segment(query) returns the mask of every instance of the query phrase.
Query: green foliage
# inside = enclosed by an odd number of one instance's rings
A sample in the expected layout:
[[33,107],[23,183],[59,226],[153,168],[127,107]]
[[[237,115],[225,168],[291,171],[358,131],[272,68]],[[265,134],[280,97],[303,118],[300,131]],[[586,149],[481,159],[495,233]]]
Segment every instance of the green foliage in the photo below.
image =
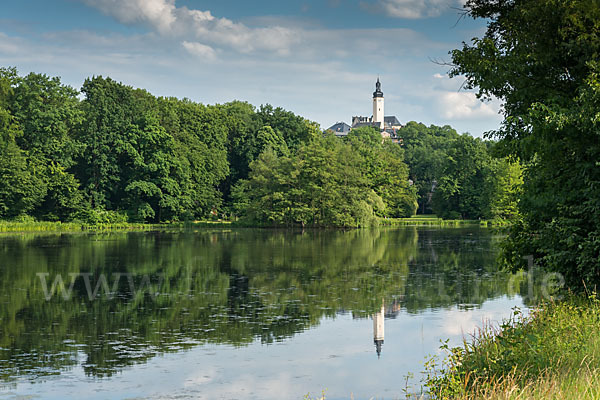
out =
[[434,212],[444,218],[453,219],[487,219],[492,218],[491,205],[497,178],[493,173],[492,159],[487,150],[486,144],[479,139],[466,134],[460,136],[451,142],[447,150],[447,156],[442,165],[442,172],[433,195],[433,208]]
[[379,207],[378,215],[388,217],[407,217],[415,214],[417,205],[415,189],[409,185],[408,168],[404,161],[404,153],[400,146],[388,140],[383,140],[379,131],[371,127],[361,127],[350,131],[346,139],[353,149],[359,153],[362,159],[360,168],[367,179],[370,187],[384,201],[384,207]]
[[28,212],[38,217],[50,220],[68,220],[73,212],[81,206],[82,200],[78,182],[67,169],[74,164],[74,158],[80,148],[73,135],[73,131],[80,122],[82,113],[78,108],[79,102],[76,91],[70,87],[61,84],[59,78],[50,78],[45,75],[31,73],[25,77],[18,77],[15,69],[0,71],[4,82],[9,82],[10,86],[8,90],[1,90],[5,95],[3,102],[10,112],[12,123],[17,132],[8,135],[19,148],[23,157],[27,160],[24,165],[14,150],[10,155],[6,153],[4,162],[12,160],[15,169],[14,176],[21,176],[24,184],[31,181],[31,175],[36,178],[30,185],[36,185],[35,189],[20,193],[23,202],[31,204],[17,212]]
[[86,206],[85,205],[83,194],[80,190],[80,186],[73,174],[66,172],[64,166],[51,162],[42,168],[44,185],[47,189],[46,195],[34,214],[44,220],[49,221],[69,221],[77,211]]
[[225,126],[226,116],[223,111],[216,107],[205,106],[190,101],[171,99],[159,99],[161,122],[166,131],[174,137],[175,157],[171,171],[174,179],[168,181],[170,188],[178,185],[177,196],[173,194],[166,198],[171,202],[171,215],[165,215],[169,218],[202,218],[208,216],[211,210],[218,208],[221,204],[221,193],[217,188],[227,177],[230,171],[227,159],[227,131]]
[[504,100],[504,120],[502,128],[493,134],[500,139],[500,146],[504,152],[520,158],[525,166],[523,192],[518,206],[523,218],[512,230],[506,246],[506,259],[515,269],[523,266],[523,255],[534,255],[537,263],[549,270],[561,272],[572,287],[591,286],[600,284],[600,199],[598,190],[600,147],[597,112],[600,107],[600,92],[597,57],[600,46],[600,4],[594,1],[578,0],[533,0],[514,2],[472,0],[466,3],[468,11],[473,17],[489,19],[487,33],[451,53],[455,66],[451,75],[466,75],[468,88],[477,88],[481,97],[495,96]]
[[289,156],[279,156],[270,146],[252,163],[249,179],[240,181],[233,191],[236,211],[250,221],[272,225],[351,226],[367,226],[374,221],[375,211],[384,207],[383,201],[368,186],[367,181],[360,170],[361,157],[351,146],[343,143],[333,136],[325,136],[300,147],[296,153]]
[[221,186],[221,190],[227,202],[231,202],[231,191],[240,179],[247,179],[250,172],[250,165],[266,148],[271,147],[280,155],[288,155],[290,151],[296,151],[298,147],[309,142],[320,135],[318,127],[314,124],[288,111],[268,105],[261,106],[257,112],[251,104],[235,101],[219,107],[226,114],[225,124],[228,130],[228,156],[231,172]]
[[0,69],[0,206],[0,218],[9,218],[25,214],[34,210],[44,197],[47,189],[39,170],[41,166],[36,160],[27,157],[27,153],[19,148],[16,141],[23,133],[17,121],[8,109],[4,108],[9,105],[13,91],[13,85],[16,79],[16,69]]
[[276,141],[272,141],[256,161],[252,162],[249,179],[240,181],[233,191],[235,211],[247,220],[270,225],[332,226],[347,227],[372,225],[376,220],[375,216],[411,216],[416,210],[416,196],[408,182],[408,170],[402,159],[403,154],[399,146],[390,142],[382,142],[382,137],[376,129],[354,129],[344,142],[331,135],[318,136],[290,153]]
[[167,99],[157,99],[146,92],[117,83],[108,78],[97,77],[86,81],[82,90],[87,95],[82,104],[85,114],[85,120],[78,138],[86,146],[77,170],[92,208],[118,209],[125,208],[133,221],[155,222],[183,218],[207,216],[212,208],[219,207],[221,199],[217,187],[228,173],[225,144],[226,134],[221,122],[223,117],[218,110],[185,100]]
[[410,121],[397,133],[402,137],[405,156],[405,160],[409,168],[409,177],[413,182],[418,194],[418,209],[420,214],[433,213],[432,209],[431,198],[437,183],[443,175],[443,170],[444,164],[447,158],[446,152],[453,141],[457,139],[459,135],[455,130],[448,126],[440,127],[432,125],[428,128],[423,124]]
[[27,158],[22,150],[13,142],[0,144],[0,180],[2,183],[0,186],[0,218],[9,218],[32,212],[35,208],[42,200],[46,194],[47,188],[42,177],[38,171],[36,162]]
[[379,130],[367,127],[355,129],[343,140],[324,136],[317,125],[283,109],[264,104],[257,110],[250,104],[236,101],[222,105],[206,106],[185,99],[157,98],[146,92],[100,76],[86,79],[80,93],[55,78],[33,73],[19,78],[16,69],[0,69],[0,128],[3,157],[0,161],[8,187],[0,191],[0,217],[12,217],[26,213],[45,221],[69,221],[89,209],[125,212],[131,222],[158,222],[203,219],[213,215],[237,214],[249,223],[272,225],[367,226],[385,218],[405,218],[415,214],[416,210],[431,212],[433,191],[438,187],[434,208],[445,218],[483,218],[506,219],[515,217],[520,178],[518,164],[490,158],[489,144],[459,136],[452,128],[409,123],[401,131],[403,147],[383,139]]
[[[441,347],[449,352],[444,371],[437,371],[434,359],[430,362],[427,383],[432,398],[437,399],[464,398],[491,398],[490,394],[494,394],[493,398],[508,398],[501,395],[512,391],[535,394],[564,390],[551,387],[548,382],[572,382],[572,388],[567,387],[565,395],[552,398],[574,398],[569,393],[575,394],[580,386],[578,378],[582,372],[592,373],[597,382],[600,368],[600,341],[595,333],[597,324],[600,320],[600,307],[594,295],[590,300],[579,298],[571,298],[563,302],[543,305],[529,317],[524,317],[517,309],[512,318],[501,325],[498,330],[489,327],[480,331],[471,342],[465,342],[463,347],[449,349],[447,345]],[[542,388],[536,389],[539,384]]]
[[320,130],[317,125],[305,119],[279,107],[275,108],[268,104],[260,107],[256,114],[261,122],[262,126],[269,126],[275,131],[277,135],[282,137],[286,142],[288,147],[292,149],[296,149],[302,145],[310,142],[321,134]]
[[439,127],[433,125],[429,127],[415,122],[410,122],[398,132],[403,138],[403,146],[410,177],[418,194],[419,212],[425,214],[433,212],[446,219],[481,219],[512,220],[518,216],[517,205],[522,182],[520,164],[516,161],[511,161],[495,152],[495,143],[483,141],[465,134],[459,135],[449,126]]
[[75,219],[86,224],[93,225],[103,225],[120,224],[128,222],[127,214],[120,213],[115,211],[110,211],[98,209],[85,209],[79,211],[74,215]]
[[74,89],[61,83],[59,77],[51,78],[42,74],[31,73],[26,76],[16,80],[10,102],[10,108],[12,113],[24,132],[17,140],[19,147],[33,155],[37,158],[57,163],[67,169],[73,166],[75,157],[80,148],[73,135],[73,131],[81,122],[83,114],[79,107],[78,92]]

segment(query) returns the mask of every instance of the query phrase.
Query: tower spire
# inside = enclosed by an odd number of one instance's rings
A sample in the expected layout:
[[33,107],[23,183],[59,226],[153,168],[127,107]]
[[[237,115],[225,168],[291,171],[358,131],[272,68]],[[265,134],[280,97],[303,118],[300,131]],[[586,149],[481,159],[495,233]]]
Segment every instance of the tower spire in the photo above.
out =
[[381,85],[379,77],[379,75],[376,82],[376,89],[374,93],[373,94],[373,98],[382,97],[383,97],[383,93],[381,89]]
[[381,82],[378,76],[376,83],[376,89],[373,95],[373,122],[377,123],[382,131],[384,130],[384,98],[383,93],[381,89]]

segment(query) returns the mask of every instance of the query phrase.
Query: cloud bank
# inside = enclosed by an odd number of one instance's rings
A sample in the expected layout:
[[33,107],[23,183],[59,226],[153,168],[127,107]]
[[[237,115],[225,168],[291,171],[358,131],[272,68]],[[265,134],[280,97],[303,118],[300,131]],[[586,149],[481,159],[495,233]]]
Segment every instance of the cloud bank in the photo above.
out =
[[463,0],[379,0],[375,3],[363,3],[364,7],[373,11],[383,13],[391,17],[410,19],[417,19],[435,17],[439,16],[443,13],[457,7],[462,7],[465,1]]
[[[289,54],[292,46],[299,41],[299,35],[294,30],[280,26],[276,26],[260,28],[251,28],[241,23],[237,23],[225,18],[217,18],[209,11],[204,11],[182,7],[177,7],[174,0],[79,0],[85,4],[98,10],[124,24],[144,24],[162,36],[183,39],[189,43],[194,42],[199,45],[206,46],[214,45],[228,47],[242,53],[249,53],[257,51],[275,52],[281,55]],[[182,43],[187,50],[191,46]],[[201,48],[196,45],[196,49]]]

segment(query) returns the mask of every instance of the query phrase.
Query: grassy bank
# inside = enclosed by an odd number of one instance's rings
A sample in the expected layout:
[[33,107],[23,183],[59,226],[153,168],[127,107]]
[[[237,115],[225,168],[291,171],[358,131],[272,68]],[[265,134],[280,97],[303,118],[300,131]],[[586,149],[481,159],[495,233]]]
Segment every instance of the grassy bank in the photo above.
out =
[[39,232],[70,232],[93,231],[105,231],[109,230],[122,231],[147,231],[167,229],[182,229],[210,227],[230,226],[231,224],[227,222],[215,221],[204,221],[157,224],[127,223],[110,223],[88,224],[77,222],[52,222],[38,221],[32,222],[0,221],[0,233]]
[[436,226],[449,227],[472,226],[482,226],[486,227],[491,226],[506,226],[510,222],[503,220],[446,220],[433,215],[418,215],[408,218],[385,218],[380,219],[380,225],[385,226]]
[[426,385],[432,399],[600,399],[600,336],[597,331],[600,326],[600,301],[594,296],[589,298],[571,297],[563,301],[544,305],[527,317],[523,317],[517,310],[511,320],[504,323],[496,329],[490,327],[480,330],[471,341],[458,348],[448,349],[450,355],[440,371],[433,360],[427,363],[428,375]]
[[[145,231],[161,229],[181,229],[213,227],[275,228],[287,228],[266,224],[247,223],[243,221],[225,221],[221,220],[213,221],[203,221],[150,224],[121,222],[88,224],[80,222],[58,222],[36,221],[0,221],[0,232],[68,232],[114,230],[126,230]],[[408,218],[380,218],[378,226],[425,226],[448,227],[477,226],[505,226],[507,221],[477,220],[446,220],[430,215],[419,215]],[[298,225],[293,228],[300,228]],[[316,228],[307,226],[306,228]]]

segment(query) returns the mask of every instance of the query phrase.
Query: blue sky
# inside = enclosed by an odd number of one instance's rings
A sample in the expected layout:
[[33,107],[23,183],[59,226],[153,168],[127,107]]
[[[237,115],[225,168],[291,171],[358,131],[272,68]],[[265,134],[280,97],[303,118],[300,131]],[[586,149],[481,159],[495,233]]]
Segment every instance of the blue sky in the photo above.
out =
[[449,60],[448,51],[484,32],[484,22],[464,18],[459,21],[459,9],[465,0],[314,0],[294,1],[257,0],[251,1],[209,0],[21,0],[3,3],[0,19],[0,66],[17,66],[21,74],[33,71],[62,77],[62,81],[79,89],[86,77],[97,75],[108,76],[132,86],[144,88],[156,95],[184,97],[207,104],[222,103],[237,99],[257,105],[268,103],[285,108],[327,127],[338,121],[350,122],[353,115],[371,116],[371,98],[376,78],[380,75],[386,103],[386,115],[396,115],[402,123],[412,120],[437,125],[450,124],[460,132],[469,132],[477,136],[500,125],[499,102],[480,103],[471,92],[458,91],[463,80],[459,77],[450,80],[446,75],[448,68],[437,64],[431,60]]

